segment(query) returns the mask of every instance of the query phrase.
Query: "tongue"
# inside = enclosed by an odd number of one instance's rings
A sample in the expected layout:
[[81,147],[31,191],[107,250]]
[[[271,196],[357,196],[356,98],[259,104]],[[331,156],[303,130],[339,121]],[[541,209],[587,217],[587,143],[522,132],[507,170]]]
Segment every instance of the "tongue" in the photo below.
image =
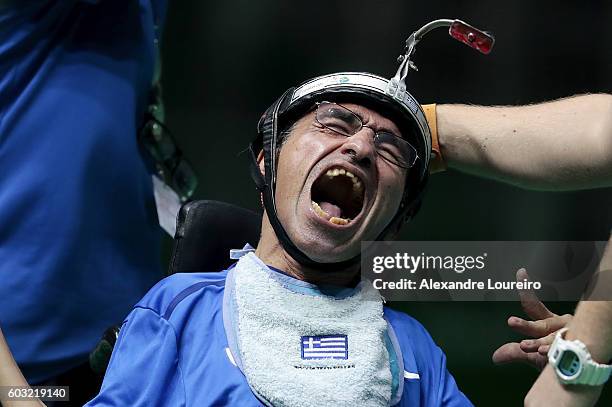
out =
[[337,206],[331,203],[327,202],[319,202],[319,205],[323,211],[324,211],[332,217],[341,217],[341,209]]

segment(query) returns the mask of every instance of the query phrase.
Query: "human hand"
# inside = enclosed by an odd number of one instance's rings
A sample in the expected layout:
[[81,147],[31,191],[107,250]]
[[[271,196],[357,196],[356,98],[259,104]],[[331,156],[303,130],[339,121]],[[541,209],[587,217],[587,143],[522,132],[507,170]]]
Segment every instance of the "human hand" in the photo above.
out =
[[[495,351],[492,357],[494,363],[501,364],[516,362],[525,362],[541,370],[547,365],[547,354],[557,331],[567,325],[572,319],[572,314],[559,315],[552,313],[539,299],[532,289],[518,290],[522,307],[526,314],[532,319],[531,321],[512,315],[507,322],[510,328],[522,334],[535,339],[525,339],[519,343],[513,342],[504,344]],[[528,275],[525,269],[519,269],[516,275],[517,281],[528,280]]]

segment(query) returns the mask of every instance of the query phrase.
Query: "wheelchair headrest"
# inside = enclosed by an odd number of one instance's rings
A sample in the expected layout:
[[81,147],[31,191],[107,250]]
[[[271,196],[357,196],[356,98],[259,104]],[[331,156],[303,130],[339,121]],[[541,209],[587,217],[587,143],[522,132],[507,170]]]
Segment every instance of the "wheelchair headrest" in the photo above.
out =
[[256,247],[260,236],[261,222],[261,214],[224,202],[207,200],[189,202],[183,205],[178,214],[174,246],[167,275],[179,272],[211,272],[220,271],[228,267],[234,260],[229,259],[229,249],[241,249],[247,242]]

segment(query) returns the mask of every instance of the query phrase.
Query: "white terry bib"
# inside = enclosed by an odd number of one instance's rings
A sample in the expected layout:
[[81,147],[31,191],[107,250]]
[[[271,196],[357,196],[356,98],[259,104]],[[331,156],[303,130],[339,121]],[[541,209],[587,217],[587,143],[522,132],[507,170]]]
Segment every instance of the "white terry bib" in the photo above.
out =
[[237,366],[241,369],[254,393],[265,404],[275,406],[387,406],[397,403],[401,397],[403,368],[401,354],[383,314],[382,298],[370,284],[362,283],[354,289],[345,289],[332,295],[323,292],[318,287],[271,270],[252,252],[241,257],[236,266],[228,272],[223,305],[224,323],[230,349]]

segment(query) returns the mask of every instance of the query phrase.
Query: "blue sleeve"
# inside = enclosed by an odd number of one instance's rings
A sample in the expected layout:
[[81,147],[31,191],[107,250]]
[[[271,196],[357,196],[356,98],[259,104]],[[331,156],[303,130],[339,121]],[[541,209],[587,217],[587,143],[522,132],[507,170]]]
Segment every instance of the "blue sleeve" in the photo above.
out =
[[[415,343],[415,360],[418,367],[404,367],[407,371],[417,372],[421,377],[417,380],[404,379],[404,395],[399,406],[410,407],[417,405],[424,407],[473,407],[472,403],[459,389],[453,377],[446,367],[446,357],[442,350],[435,344],[427,332],[421,339],[420,343]],[[408,360],[404,354],[405,365]]]
[[386,308],[385,315],[391,324],[400,344],[404,365],[404,373],[418,374],[418,378],[405,378],[403,395],[399,406],[404,407],[412,406],[431,407],[474,407],[469,400],[459,389],[453,377],[448,370],[446,364],[446,357],[444,353],[435,343],[425,328],[413,318],[403,313]]
[[184,386],[178,361],[177,342],[175,331],[168,321],[151,309],[137,307],[128,316],[121,329],[119,338],[114,348],[110,362],[99,394],[85,406],[92,406],[182,406],[186,405]]
[[459,389],[453,377],[448,370],[446,366],[446,356],[438,346],[434,344],[435,352],[438,353],[438,367],[439,371],[438,390],[438,403],[435,405],[447,407],[461,407],[474,406],[469,400]]

